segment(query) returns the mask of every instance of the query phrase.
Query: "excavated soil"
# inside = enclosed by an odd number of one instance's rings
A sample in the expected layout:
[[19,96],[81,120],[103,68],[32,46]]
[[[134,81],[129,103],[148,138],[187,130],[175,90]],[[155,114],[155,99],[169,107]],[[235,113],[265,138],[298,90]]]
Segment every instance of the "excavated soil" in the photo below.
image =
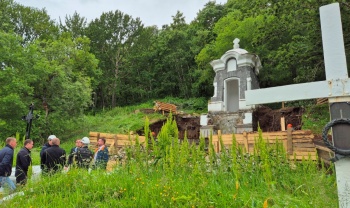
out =
[[300,107],[288,107],[275,110],[273,110],[270,108],[266,106],[259,106],[253,113],[253,130],[257,132],[258,126],[263,130],[261,131],[266,132],[281,131],[281,117],[285,117],[285,125],[290,124],[292,124],[292,127],[296,130],[301,130],[302,126],[302,115],[304,111],[304,109]]
[[[265,106],[261,106],[256,109],[253,113],[253,130],[257,131],[259,125],[263,132],[281,131],[281,117],[285,117],[285,124],[291,124],[295,130],[300,130],[302,126],[302,116],[304,109],[300,107],[290,107],[282,108],[277,110],[273,110],[270,108]],[[177,123],[179,132],[179,138],[182,139],[184,138],[185,132],[187,132],[187,138],[190,140],[198,140],[200,133],[200,120],[199,116],[194,116],[186,114],[181,114],[177,115],[173,115]],[[152,123],[150,126],[150,130],[154,132],[157,135],[163,125],[166,121],[164,120],[163,120]],[[144,109],[140,111],[147,113],[153,113],[153,110]],[[137,133],[143,133],[142,130]]]

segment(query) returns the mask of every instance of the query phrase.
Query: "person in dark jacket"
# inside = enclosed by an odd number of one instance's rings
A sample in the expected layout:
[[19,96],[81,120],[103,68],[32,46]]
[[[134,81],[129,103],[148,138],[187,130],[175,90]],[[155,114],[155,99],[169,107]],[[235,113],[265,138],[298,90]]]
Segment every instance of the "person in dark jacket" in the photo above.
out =
[[66,154],[65,150],[59,147],[60,143],[60,142],[59,138],[55,138],[53,139],[52,140],[52,146],[48,148],[44,151],[43,158],[43,163],[44,167],[43,172],[45,174],[50,174],[55,173],[61,170],[62,170],[66,163]]
[[76,144],[76,146],[72,148],[68,157],[68,165],[72,165],[74,161],[75,163],[76,161],[75,162],[76,158],[76,153],[78,149],[78,148],[82,147],[82,143],[81,140],[76,140],[75,146]]
[[17,155],[16,166],[15,175],[17,184],[25,185],[27,181],[28,169],[31,164],[31,156],[30,154],[34,144],[32,140],[30,139],[28,139],[24,141],[24,147],[19,151]]
[[82,168],[88,169],[89,168],[92,161],[94,155],[92,151],[88,148],[89,143],[90,145],[90,139],[87,137],[83,137],[85,138],[82,138],[81,142],[83,146],[77,149],[76,156],[77,163],[77,167]]
[[43,160],[44,153],[47,148],[51,147],[52,143],[51,141],[53,141],[51,140],[57,137],[54,135],[50,135],[48,138],[48,142],[43,145],[41,150],[40,153],[40,162],[41,168],[43,171],[44,167]]
[[0,185],[3,186],[8,186],[11,191],[14,191],[16,188],[15,184],[12,181],[9,177],[11,175],[12,171],[13,158],[14,152],[14,148],[16,147],[17,143],[16,138],[10,137],[6,139],[6,146],[2,149],[0,151]]
[[109,154],[107,146],[105,145],[106,141],[106,139],[104,138],[100,138],[98,141],[98,148],[96,148],[94,158],[94,168],[96,168],[106,170],[107,165],[109,158]]

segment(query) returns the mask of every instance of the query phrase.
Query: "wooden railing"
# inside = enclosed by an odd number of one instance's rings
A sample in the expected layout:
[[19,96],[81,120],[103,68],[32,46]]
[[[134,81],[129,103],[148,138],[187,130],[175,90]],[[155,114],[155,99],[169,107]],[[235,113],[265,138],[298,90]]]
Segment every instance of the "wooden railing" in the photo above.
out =
[[144,136],[140,136],[136,134],[132,134],[128,135],[120,134],[102,133],[98,132],[90,132],[89,135],[90,141],[90,145],[93,147],[97,147],[97,143],[98,139],[103,138],[107,139],[106,140],[106,146],[109,147],[111,153],[112,155],[114,151],[116,151],[120,148],[129,145],[133,145],[136,143],[136,139],[137,137],[140,143],[141,143],[145,142],[145,138]]
[[[312,140],[315,136],[309,131],[293,131],[289,127],[287,131],[273,132],[268,132],[262,133],[262,137],[266,143],[271,144],[278,142],[282,144],[288,154],[290,159],[294,159],[300,160],[304,158],[307,159],[310,157],[313,161],[317,159],[317,152],[314,144]],[[250,153],[254,153],[254,148],[256,140],[260,135],[256,132],[251,133],[235,134],[237,144]],[[220,152],[222,147],[220,146],[220,136],[226,149],[232,146],[233,138],[233,134],[222,135],[213,135],[212,141],[214,148],[216,152]]]
[[173,104],[166,103],[157,101],[155,101],[155,106],[152,108],[156,111],[154,112],[161,111],[164,115],[164,112],[171,112],[173,114],[177,114],[177,106]]

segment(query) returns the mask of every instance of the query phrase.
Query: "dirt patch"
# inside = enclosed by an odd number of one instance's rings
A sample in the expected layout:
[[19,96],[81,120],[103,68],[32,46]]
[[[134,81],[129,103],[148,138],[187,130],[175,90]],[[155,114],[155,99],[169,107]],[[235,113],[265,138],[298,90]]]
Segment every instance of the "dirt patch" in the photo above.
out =
[[[259,106],[253,113],[253,130],[257,131],[259,125],[263,132],[281,131],[281,117],[283,116],[285,119],[285,124],[291,124],[295,130],[300,130],[302,126],[302,116],[304,109],[300,107],[290,107],[274,110],[266,106]],[[179,138],[183,139],[185,135],[185,132],[187,132],[187,138],[194,141],[199,140],[200,132],[200,120],[199,116],[196,116],[180,114],[178,115],[173,115],[177,123],[179,132]],[[150,130],[157,135],[160,131],[166,120],[160,120],[150,124]],[[136,133],[143,134],[143,130],[141,130]],[[144,110],[143,111],[151,112],[151,109]]]
[[273,110],[270,108],[266,106],[259,106],[253,113],[253,131],[257,131],[259,125],[263,132],[266,132],[281,131],[281,117],[285,117],[285,124],[292,124],[293,128],[296,130],[301,130],[302,126],[302,115],[304,111],[304,109],[300,107],[288,107],[275,110]]
[[[174,118],[177,124],[179,133],[179,139],[184,139],[186,133],[187,138],[190,142],[198,140],[200,135],[200,120],[199,116],[195,116],[189,115],[185,114],[187,115],[173,115]],[[166,121],[167,120],[159,120],[161,121],[157,121],[150,124],[150,131],[155,133],[155,135],[158,135],[162,127]],[[144,133],[143,130],[141,130],[136,132],[141,135],[145,134]]]

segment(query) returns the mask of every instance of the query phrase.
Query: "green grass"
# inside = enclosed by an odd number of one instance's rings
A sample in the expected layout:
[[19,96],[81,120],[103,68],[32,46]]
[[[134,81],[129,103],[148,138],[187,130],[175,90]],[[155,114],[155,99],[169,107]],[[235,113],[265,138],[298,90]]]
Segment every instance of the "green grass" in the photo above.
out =
[[327,104],[317,105],[313,105],[306,107],[305,111],[302,117],[302,120],[303,124],[302,128],[305,129],[311,130],[314,134],[322,134],[322,131],[324,127],[330,120],[329,107],[328,102]]
[[[264,203],[271,207],[338,207],[335,175],[327,173],[326,168],[319,168],[317,163],[306,159],[302,162],[288,161],[282,143],[272,146],[264,144],[263,133],[259,136],[255,155],[248,155],[241,148],[234,146],[219,154],[204,151],[204,142],[202,138],[198,146],[191,146],[186,139],[183,143],[178,143],[176,123],[169,119],[158,135],[158,144],[154,142],[153,138],[148,138],[153,145],[147,145],[143,148],[136,146],[126,149],[127,159],[121,164],[117,165],[112,172],[96,171],[89,172],[82,170],[71,169],[67,174],[60,173],[50,177],[44,177],[35,181],[31,181],[21,189],[25,194],[3,203],[3,207],[264,207]],[[150,132],[146,125],[145,132]],[[208,150],[212,150],[214,146],[210,146]]]
[[[79,118],[75,118],[65,122],[66,129],[64,131],[54,134],[66,142],[70,141],[74,146],[74,140],[87,136],[91,131],[96,132],[127,134],[130,130],[134,132],[142,130],[145,124],[146,115],[152,123],[153,122],[167,119],[161,113],[145,114],[140,111],[140,109],[152,109],[154,105],[153,100],[133,106],[117,107],[110,110],[97,112],[95,115],[86,115]],[[202,112],[207,111],[207,100],[204,98],[199,98],[183,99],[167,97],[163,99],[157,99],[158,101],[171,103],[176,105],[178,110],[187,113],[194,113],[199,114]]]

